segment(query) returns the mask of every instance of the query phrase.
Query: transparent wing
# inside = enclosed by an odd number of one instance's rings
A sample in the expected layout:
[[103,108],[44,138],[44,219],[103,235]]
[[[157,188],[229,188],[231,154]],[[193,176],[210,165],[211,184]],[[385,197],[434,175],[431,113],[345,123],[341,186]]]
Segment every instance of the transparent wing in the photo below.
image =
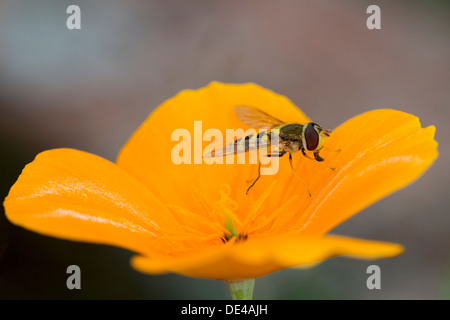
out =
[[278,134],[275,128],[275,132],[267,131],[263,131],[257,134],[245,136],[245,137],[238,139],[220,149],[216,149],[211,152],[202,156],[204,158],[219,157],[255,150],[262,148],[270,148],[271,146],[272,134]]
[[238,106],[234,108],[234,109],[238,119],[253,128],[264,129],[268,129],[285,124],[286,123],[256,108],[247,106]]

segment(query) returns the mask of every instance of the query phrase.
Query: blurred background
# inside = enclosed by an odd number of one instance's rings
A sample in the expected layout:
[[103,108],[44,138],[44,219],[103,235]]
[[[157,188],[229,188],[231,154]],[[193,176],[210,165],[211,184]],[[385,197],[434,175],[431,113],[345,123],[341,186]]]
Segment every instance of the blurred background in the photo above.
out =
[[[364,261],[341,258],[330,259],[311,269],[282,271],[257,279],[254,299],[450,299],[450,197],[449,143],[450,95],[450,1],[284,0],[280,1],[240,0],[90,1],[0,0],[0,195],[3,200],[25,165],[43,150],[62,147],[84,150],[114,161],[123,144],[154,108],[183,89],[199,89],[214,80],[233,83],[254,82],[288,97],[310,117],[325,127],[333,128],[353,116],[374,108],[396,108],[419,116],[423,126],[436,125],[440,156],[431,168],[420,180],[373,205],[335,229],[333,233],[355,237],[401,243],[406,247],[405,253],[397,258],[373,261]],[[72,242],[42,236],[10,224],[1,211],[0,216],[0,299],[229,299],[228,287],[222,282],[171,275],[152,276],[139,273],[130,267],[129,260],[133,253],[113,247]],[[81,267],[82,290],[68,290],[66,268],[73,263]],[[73,3],[81,8],[81,30],[66,29],[67,7]],[[381,7],[381,30],[368,30],[366,9],[371,3]],[[366,269],[372,263],[381,267],[381,290],[368,290]]]

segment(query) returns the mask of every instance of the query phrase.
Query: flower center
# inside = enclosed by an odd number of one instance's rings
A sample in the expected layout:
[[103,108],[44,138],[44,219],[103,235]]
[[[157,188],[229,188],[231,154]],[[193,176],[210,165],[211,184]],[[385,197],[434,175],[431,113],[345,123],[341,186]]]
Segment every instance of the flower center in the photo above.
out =
[[220,193],[220,199],[214,203],[213,208],[213,212],[223,218],[224,230],[221,240],[224,244],[234,239],[237,241],[242,241],[248,239],[248,234],[242,231],[238,232],[237,229],[242,230],[242,223],[238,217],[235,212],[238,207],[237,203],[230,198],[231,190],[228,184],[223,184]]
[[225,228],[226,230],[221,238],[222,242],[226,243],[234,238],[238,241],[247,240],[248,236],[248,234],[242,232],[238,234],[235,228],[231,219],[227,219],[230,217],[225,217]]

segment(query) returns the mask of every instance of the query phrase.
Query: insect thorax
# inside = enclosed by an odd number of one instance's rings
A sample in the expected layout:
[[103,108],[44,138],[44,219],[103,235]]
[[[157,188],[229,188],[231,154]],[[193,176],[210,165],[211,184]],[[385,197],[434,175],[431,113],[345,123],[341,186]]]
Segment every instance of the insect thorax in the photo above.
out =
[[280,128],[280,144],[282,144],[285,151],[290,152],[296,152],[300,150],[302,146],[303,125],[296,123],[288,124]]

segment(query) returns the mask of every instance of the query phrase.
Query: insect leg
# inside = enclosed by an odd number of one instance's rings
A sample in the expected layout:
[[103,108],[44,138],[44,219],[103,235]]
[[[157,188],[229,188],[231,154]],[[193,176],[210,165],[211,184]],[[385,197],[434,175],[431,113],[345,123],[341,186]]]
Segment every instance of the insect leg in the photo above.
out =
[[253,182],[248,188],[246,191],[246,195],[248,195],[249,190],[253,187],[260,177],[261,173],[260,175],[261,169],[260,171],[261,167],[261,163],[262,162],[258,161],[258,173],[256,178]]
[[[258,172],[257,176],[253,181],[253,182],[248,189],[247,188],[246,195],[247,195],[249,191],[255,184],[260,177],[261,162],[259,160],[258,162]],[[282,156],[287,152],[283,150],[282,151],[278,153],[268,154],[265,156],[270,157],[280,157]]]
[[[260,173],[260,164],[258,161],[258,172],[255,178],[252,178],[245,181],[248,183],[249,183],[253,182],[254,185],[254,182],[253,181],[257,180]],[[247,192],[248,194],[248,189]]]
[[265,156],[270,157],[280,157],[282,156],[287,152],[283,150],[279,153],[268,154]]
[[289,160],[290,166],[292,170],[292,171],[297,179],[304,185],[310,197],[312,197],[311,193],[309,189],[303,180],[298,176],[293,167],[292,160],[292,155],[293,154],[289,153]]
[[323,166],[332,170],[336,170],[336,168],[330,167],[320,162],[324,160],[324,159],[320,157],[318,153],[314,153],[314,157],[316,158],[313,158],[306,154],[303,148],[301,150],[304,157],[310,160],[314,161]]
[[[283,150],[282,151],[278,153],[266,154],[267,157],[281,157],[287,152]],[[254,179],[250,179],[250,180],[245,181],[249,183],[251,183],[249,182],[256,180]],[[259,176],[259,168],[258,170],[258,174]],[[258,178],[257,176],[256,181],[257,179]],[[260,168],[260,163],[259,166]]]
[[339,152],[343,150],[341,148],[337,149],[330,149],[329,147],[325,146],[323,146],[323,148],[330,152]]
[[319,152],[313,152],[315,160],[318,162],[321,162],[325,160],[319,155]]

